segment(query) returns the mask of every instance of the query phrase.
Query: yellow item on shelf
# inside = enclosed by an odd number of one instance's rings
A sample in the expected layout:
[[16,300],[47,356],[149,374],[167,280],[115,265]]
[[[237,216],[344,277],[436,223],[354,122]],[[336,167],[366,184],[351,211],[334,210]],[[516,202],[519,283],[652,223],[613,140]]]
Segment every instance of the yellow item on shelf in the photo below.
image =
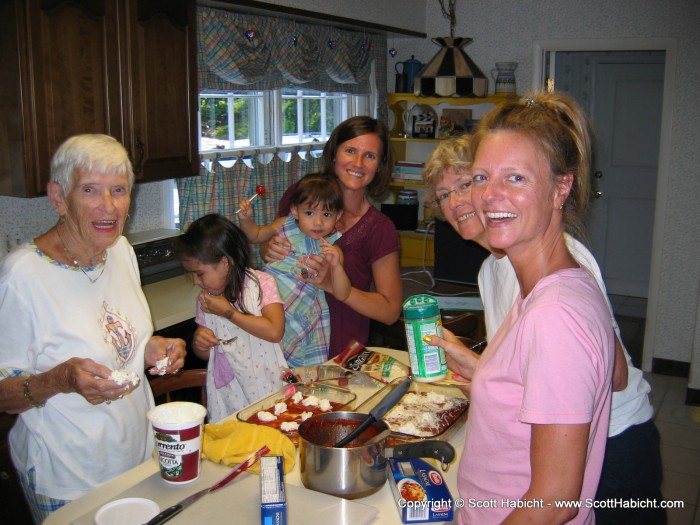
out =
[[[296,461],[296,448],[290,439],[277,429],[233,420],[218,423],[205,425],[202,446],[202,455],[208,460],[230,466],[238,465],[265,444],[270,450],[269,455],[284,456],[284,473],[291,471]],[[258,463],[252,466],[248,470],[257,474],[260,468]]]

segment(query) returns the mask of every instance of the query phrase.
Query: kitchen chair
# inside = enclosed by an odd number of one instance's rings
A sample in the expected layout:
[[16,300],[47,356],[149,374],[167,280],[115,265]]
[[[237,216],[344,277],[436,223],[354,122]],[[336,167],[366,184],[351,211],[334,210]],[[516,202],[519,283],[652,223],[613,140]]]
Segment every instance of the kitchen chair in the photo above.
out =
[[149,382],[155,399],[156,399],[156,404],[160,404],[158,399],[165,398],[160,402],[183,401],[192,401],[200,403],[206,407],[206,379],[207,373],[206,369],[191,369],[181,371],[176,374],[149,378]]

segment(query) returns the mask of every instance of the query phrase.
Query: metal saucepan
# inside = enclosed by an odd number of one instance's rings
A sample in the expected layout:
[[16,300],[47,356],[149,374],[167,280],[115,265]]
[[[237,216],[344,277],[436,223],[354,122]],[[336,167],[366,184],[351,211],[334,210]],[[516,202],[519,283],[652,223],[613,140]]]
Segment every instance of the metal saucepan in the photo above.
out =
[[[356,438],[343,448],[333,447],[339,440],[364,423],[370,415],[351,412],[330,412],[313,416],[302,423],[299,427],[299,459],[301,479],[306,488],[348,499],[354,499],[368,496],[380,490],[386,481],[386,439],[390,433],[388,425],[383,421],[374,421]],[[394,456],[407,458],[420,457],[433,457],[440,460],[444,465],[450,463],[454,457],[454,450],[449,443],[434,440],[395,446],[393,452]]]
[[[343,448],[333,447],[337,441],[359,426],[370,416],[353,412],[330,412],[313,416],[302,423],[299,427],[299,455],[301,479],[306,488],[349,499],[353,499],[368,496],[380,489],[386,480],[384,447],[389,428],[384,421],[375,421],[357,438]],[[383,432],[386,436],[378,440],[373,439]]]
[[354,441],[365,429],[370,426],[372,422],[380,420],[386,413],[394,407],[407,392],[411,385],[411,378],[407,377],[393,388],[388,394],[384,396],[378,404],[370,411],[369,416],[363,423],[335,443],[334,447],[343,447]]

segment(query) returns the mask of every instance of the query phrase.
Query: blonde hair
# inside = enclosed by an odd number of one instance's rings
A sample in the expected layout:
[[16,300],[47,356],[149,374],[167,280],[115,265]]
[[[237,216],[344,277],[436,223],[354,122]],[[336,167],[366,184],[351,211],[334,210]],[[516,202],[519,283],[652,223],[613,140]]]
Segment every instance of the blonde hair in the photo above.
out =
[[59,184],[64,194],[68,195],[72,189],[75,181],[75,173],[79,171],[94,172],[101,174],[126,174],[128,178],[128,188],[130,193],[134,183],[134,173],[126,150],[120,142],[110,136],[101,134],[81,134],[69,138],[60,145],[52,158],[50,173],[50,181]]
[[564,231],[581,240],[585,240],[585,226],[584,222],[589,202],[592,156],[590,126],[586,114],[574,100],[560,93],[543,91],[535,93],[530,93],[517,100],[504,102],[486,114],[478,123],[472,136],[471,146],[475,156],[481,142],[488,134],[498,131],[515,131],[523,134],[533,141],[549,163],[551,180],[554,184],[559,176],[573,174],[574,180],[570,192],[562,207]]
[[[443,178],[447,170],[453,169],[456,172],[462,172],[469,171],[473,161],[471,145],[471,137],[466,134],[443,139],[431,154],[429,158],[425,163],[421,174],[426,188],[426,200],[433,204],[436,198],[435,190],[437,186]],[[440,219],[444,219],[440,206],[433,205],[433,214]]]

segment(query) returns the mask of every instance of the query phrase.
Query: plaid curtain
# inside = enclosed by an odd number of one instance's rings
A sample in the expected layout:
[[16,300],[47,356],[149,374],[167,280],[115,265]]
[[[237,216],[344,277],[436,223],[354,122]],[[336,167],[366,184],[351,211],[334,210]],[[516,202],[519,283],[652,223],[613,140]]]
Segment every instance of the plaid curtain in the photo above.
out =
[[[259,184],[265,187],[265,195],[254,200],[254,220],[261,225],[267,224],[277,217],[277,206],[283,194],[291,184],[307,173],[318,172],[322,170],[322,160],[307,153],[294,152],[286,155],[289,159],[285,162],[280,158],[285,153],[252,156],[233,160],[212,161],[201,168],[199,176],[177,179],[178,191],[180,198],[180,226],[185,231],[193,221],[202,216],[211,213],[218,213],[238,223],[236,212],[239,201],[243,198],[249,198],[256,193],[255,189]],[[260,268],[264,263],[259,256],[257,247],[250,247],[254,267]]]
[[378,91],[386,93],[386,38],[380,35],[297,22],[293,20],[234,12],[200,6],[197,8],[198,18],[198,61],[200,90],[225,91],[246,90],[267,90],[295,86],[327,92],[346,92],[356,94],[367,94],[371,92],[370,79],[372,60],[376,63]]
[[[369,94],[372,90],[370,79],[373,64],[378,99],[379,117],[386,120],[386,37],[359,31],[343,30],[327,26],[300,23],[292,20],[233,12],[197,6],[199,89],[207,92],[247,90],[268,90],[294,86],[327,92],[343,92],[355,94]],[[204,160],[199,176],[177,180],[180,203],[180,225],[184,230],[196,219],[209,213],[220,213],[237,223],[235,212],[239,199],[254,195],[256,186],[262,184],[266,189],[265,196],[254,203],[254,218],[258,224],[267,224],[277,216],[277,205],[284,191],[304,174],[322,171],[322,161],[304,150],[289,153],[268,154],[230,160]],[[257,248],[253,248],[255,267],[262,265]]]

